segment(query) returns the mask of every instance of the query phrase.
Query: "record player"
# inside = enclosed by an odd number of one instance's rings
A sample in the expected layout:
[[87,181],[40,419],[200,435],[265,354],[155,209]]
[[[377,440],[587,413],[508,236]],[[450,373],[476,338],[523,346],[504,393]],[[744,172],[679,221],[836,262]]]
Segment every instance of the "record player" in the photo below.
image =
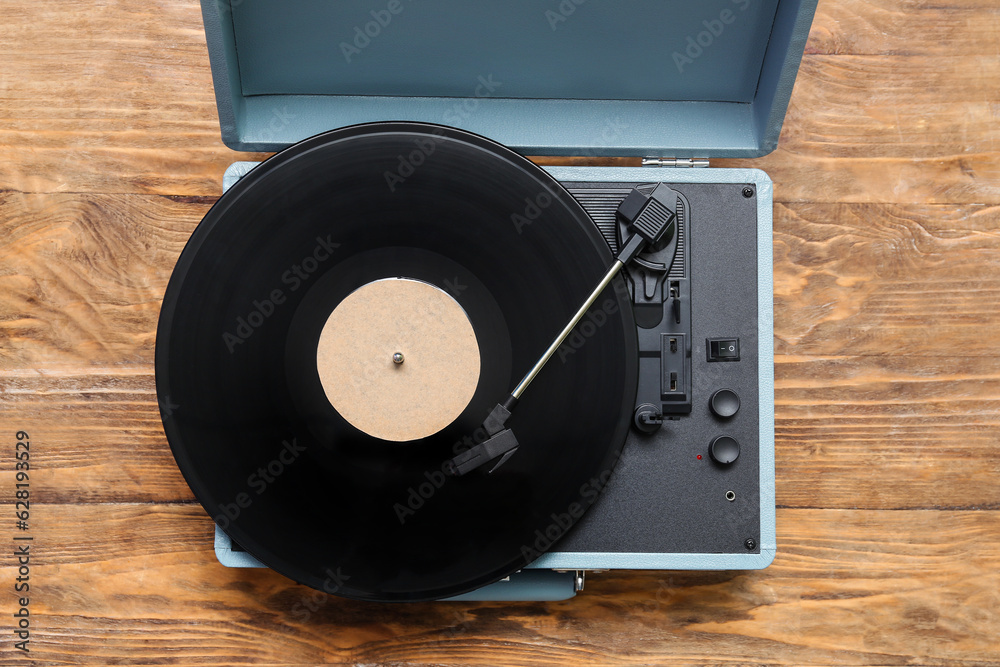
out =
[[[812,0],[602,3],[579,0],[537,3],[296,2],[202,0],[223,140],[237,151],[281,151],[265,163],[235,162],[224,175],[224,195],[192,237],[167,288],[157,339],[157,384],[165,430],[181,470],[216,523],[216,556],[227,567],[271,567],[316,589],[362,599],[554,600],[574,596],[586,572],[613,569],[759,569],[775,556],[771,181],[761,170],[708,168],[710,157],[758,157],[774,149],[815,6]],[[642,167],[535,167],[520,155],[642,157]]]

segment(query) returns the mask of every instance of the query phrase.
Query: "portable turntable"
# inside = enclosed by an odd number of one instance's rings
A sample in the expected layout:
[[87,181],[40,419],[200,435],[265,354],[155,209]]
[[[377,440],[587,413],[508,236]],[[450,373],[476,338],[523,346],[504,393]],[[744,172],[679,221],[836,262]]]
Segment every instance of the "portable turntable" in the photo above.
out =
[[[167,287],[157,337],[156,372],[164,428],[181,471],[216,524],[216,553],[224,566],[272,568],[302,583],[341,596],[374,600],[479,599],[564,599],[582,588],[584,572],[612,569],[753,569],[766,567],[775,556],[771,180],[760,170],[706,168],[710,157],[758,157],[774,149],[815,6],[812,0],[602,3],[579,0],[541,3],[253,2],[201,1],[224,142],[238,151],[280,151],[264,163],[236,162],[224,174],[224,194],[191,237]],[[522,155],[641,156],[643,167],[537,167]]]

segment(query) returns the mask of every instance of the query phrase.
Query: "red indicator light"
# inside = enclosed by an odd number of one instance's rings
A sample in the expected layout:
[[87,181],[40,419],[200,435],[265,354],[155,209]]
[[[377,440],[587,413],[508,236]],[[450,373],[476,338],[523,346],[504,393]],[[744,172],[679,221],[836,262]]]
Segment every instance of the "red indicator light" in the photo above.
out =
[[699,460],[703,459],[702,458],[702,456],[700,454],[695,457]]

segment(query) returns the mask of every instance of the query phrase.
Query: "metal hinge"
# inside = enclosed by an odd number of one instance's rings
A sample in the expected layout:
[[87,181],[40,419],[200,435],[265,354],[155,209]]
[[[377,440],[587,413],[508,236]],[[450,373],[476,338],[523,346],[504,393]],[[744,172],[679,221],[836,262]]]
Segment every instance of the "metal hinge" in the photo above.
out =
[[[574,588],[577,593],[584,589],[586,571],[582,570],[555,569],[552,571],[559,573],[566,573],[573,572],[574,576]],[[593,572],[603,572],[607,570],[590,570]]]
[[662,158],[648,157],[642,159],[642,166],[677,167],[681,168],[690,167],[709,167],[709,158]]

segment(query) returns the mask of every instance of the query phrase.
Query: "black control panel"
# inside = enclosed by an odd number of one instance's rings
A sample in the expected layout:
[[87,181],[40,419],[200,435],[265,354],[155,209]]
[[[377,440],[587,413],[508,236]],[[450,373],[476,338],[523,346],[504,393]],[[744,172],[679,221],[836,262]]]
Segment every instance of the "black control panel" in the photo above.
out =
[[[554,550],[566,552],[703,553],[757,553],[760,541],[758,328],[757,203],[752,187],[746,184],[674,184],[664,181],[678,193],[676,228],[670,238],[641,254],[627,269],[627,283],[632,297],[640,351],[636,406],[632,430],[613,476],[596,505]],[[652,189],[656,183],[566,183],[569,190],[593,217],[613,252],[617,252],[624,230],[614,211],[634,187]]]

